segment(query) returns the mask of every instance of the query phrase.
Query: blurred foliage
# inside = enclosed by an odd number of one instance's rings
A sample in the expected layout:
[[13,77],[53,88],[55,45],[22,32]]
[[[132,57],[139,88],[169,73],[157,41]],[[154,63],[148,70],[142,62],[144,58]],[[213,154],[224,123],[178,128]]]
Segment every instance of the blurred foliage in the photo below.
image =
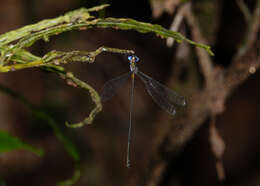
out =
[[[75,179],[80,177],[76,175],[80,175],[78,168],[78,163],[80,159],[80,155],[76,147],[68,136],[66,136],[59,126],[52,117],[45,112],[41,109],[37,107],[32,104],[21,95],[15,92],[7,87],[0,85],[0,91],[1,91],[11,96],[15,99],[22,103],[32,111],[32,113],[36,119],[45,121],[45,124],[49,125],[52,129],[54,133],[58,140],[59,140],[63,143],[65,148],[67,152],[73,159],[74,160],[76,169],[75,170],[75,175],[70,179],[65,182],[68,183],[73,183],[78,179]],[[8,134],[0,131],[0,151],[4,152],[8,150],[13,150],[21,148],[32,151],[33,152],[39,154],[37,155],[42,155],[43,151],[38,150],[28,145],[24,144],[18,139],[14,137],[9,136]]]
[[0,186],[6,186],[6,184],[0,177]]
[[18,138],[11,135],[5,131],[0,131],[0,153],[6,152],[14,150],[21,149],[27,150],[32,152],[39,156],[43,156],[44,152],[42,149],[38,149],[26,143],[25,143]]

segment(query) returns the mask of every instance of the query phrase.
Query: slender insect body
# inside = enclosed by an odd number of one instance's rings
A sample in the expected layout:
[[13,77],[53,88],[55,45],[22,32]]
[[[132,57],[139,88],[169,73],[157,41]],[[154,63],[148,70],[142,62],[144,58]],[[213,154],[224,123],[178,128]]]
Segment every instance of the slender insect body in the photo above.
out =
[[130,155],[131,133],[132,119],[134,100],[134,91],[135,79],[135,75],[141,79],[144,84],[147,91],[154,101],[156,103],[164,110],[173,116],[176,112],[175,105],[181,106],[185,106],[186,104],[184,97],[179,95],[172,90],[163,85],[157,81],[153,79],[139,70],[137,66],[137,62],[140,61],[138,57],[134,55],[129,55],[128,57],[130,68],[130,72],[129,72],[118,77],[108,81],[104,86],[103,91],[100,98],[104,101],[109,99],[115,94],[116,90],[120,87],[126,82],[129,77],[131,77],[130,101],[129,124],[128,138],[127,153],[127,160],[126,165],[129,169],[130,165]]
[[130,68],[131,72],[134,72],[136,68],[136,65],[134,63],[130,63]]

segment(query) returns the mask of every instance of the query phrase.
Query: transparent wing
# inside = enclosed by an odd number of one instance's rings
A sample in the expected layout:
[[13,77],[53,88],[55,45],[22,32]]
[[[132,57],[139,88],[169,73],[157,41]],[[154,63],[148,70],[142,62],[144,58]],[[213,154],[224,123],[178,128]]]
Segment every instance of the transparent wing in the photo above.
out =
[[101,101],[106,101],[110,99],[110,98],[114,96],[118,88],[120,88],[128,79],[131,75],[132,72],[129,72],[120,76],[110,80],[106,82],[103,88],[101,95]]
[[143,73],[139,71],[138,70],[137,76],[144,82],[146,90],[147,90],[150,95],[153,99],[159,106],[170,114],[173,115],[176,113],[174,105],[185,106],[186,104],[184,97],[177,94],[177,93],[163,85],[162,84]]

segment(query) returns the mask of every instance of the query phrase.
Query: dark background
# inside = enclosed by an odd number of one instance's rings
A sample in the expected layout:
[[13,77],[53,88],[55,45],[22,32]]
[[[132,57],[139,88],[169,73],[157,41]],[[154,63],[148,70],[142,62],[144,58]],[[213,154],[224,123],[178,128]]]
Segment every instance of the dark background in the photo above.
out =
[[[80,150],[81,156],[81,179],[74,185],[124,185],[130,172],[125,166],[129,112],[129,84],[123,87],[113,99],[105,103],[103,110],[96,118],[93,124],[79,129],[66,129],[64,125],[65,121],[76,122],[84,118],[93,105],[88,95],[79,89],[75,89],[69,86],[56,75],[44,72],[38,69],[28,69],[0,75],[1,83],[18,92],[53,116],[63,129],[72,139]],[[260,76],[257,71],[243,85],[236,89],[226,103],[225,112],[217,117],[217,127],[226,144],[226,151],[223,157],[224,166],[226,171],[226,179],[222,184],[218,180],[215,168],[215,159],[211,152],[208,137],[208,120],[203,124],[174,160],[170,171],[167,176],[171,181],[162,182],[161,185],[199,186],[214,185],[259,185],[260,179],[259,143],[260,119],[258,112],[260,108],[258,81]],[[57,140],[52,131],[44,122],[33,118],[28,109],[7,95],[0,93],[0,129],[8,131],[36,147],[43,147],[47,154],[42,158],[37,157],[31,153],[22,150],[5,153],[0,155],[0,176],[8,186],[27,185],[50,186],[73,175],[73,161],[66,152],[62,143]],[[165,41],[152,34],[141,34],[134,31],[124,31],[109,29],[91,29],[84,31],[74,31],[55,36],[47,43],[40,41],[30,48],[31,52],[37,55],[43,55],[53,49],[62,51],[79,50],[94,50],[103,45],[118,48],[133,49],[140,58],[139,69],[161,82],[172,88],[176,88],[175,84],[167,84],[169,78],[173,75],[176,56],[176,43],[172,48],[167,47]],[[105,17],[127,17],[147,22],[156,23],[168,28],[177,12],[171,14],[164,12],[159,18],[153,18],[151,6],[149,1],[132,0],[95,1],[77,0],[44,0],[40,1],[26,0],[0,0],[0,30],[1,34],[44,19],[56,17],[69,11],[82,7],[90,7],[108,2],[111,6],[105,10]],[[215,0],[210,1],[202,0],[193,1],[193,10],[198,17],[202,33],[213,49],[215,54],[212,58],[216,65],[220,65],[224,68],[228,67],[240,44],[245,33],[245,21],[235,1]],[[160,125],[164,125],[163,120],[157,118],[171,118],[156,105],[145,91],[142,83],[138,80],[135,92],[135,109],[134,114],[132,160],[133,170],[147,171],[154,131]],[[65,66],[68,71],[72,71],[78,77],[91,85],[100,93],[106,81],[130,70],[125,56],[113,54],[100,54],[94,64],[86,64],[74,63]],[[195,56],[188,56],[187,61],[198,68]],[[180,93],[188,98],[192,96],[192,90],[185,90]],[[199,87],[204,82],[198,69],[197,83]],[[249,7],[253,10],[255,1],[245,1]],[[181,31],[186,30],[183,23]],[[172,125],[177,125],[173,118]],[[190,36],[187,29],[186,36]]]

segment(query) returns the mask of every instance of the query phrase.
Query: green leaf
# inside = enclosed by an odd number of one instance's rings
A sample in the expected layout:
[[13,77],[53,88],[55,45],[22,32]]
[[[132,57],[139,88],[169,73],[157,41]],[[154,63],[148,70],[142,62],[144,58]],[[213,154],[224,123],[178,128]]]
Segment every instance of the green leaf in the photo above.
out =
[[215,54],[211,51],[211,47],[207,45],[195,42],[185,37],[181,34],[178,32],[168,30],[159,25],[155,24],[153,24],[137,21],[133,19],[117,18],[107,18],[103,19],[100,19],[96,22],[93,23],[93,27],[95,26],[103,28],[107,28],[111,27],[115,29],[128,30],[135,30],[141,33],[147,33],[152,32],[161,37],[162,38],[166,38],[170,37],[174,39],[179,43],[184,41],[188,43],[197,47],[205,49],[209,54],[213,56]]
[[[43,20],[35,24],[28,25],[16,30],[8,32],[4,34],[0,35],[0,46],[3,46],[9,43],[34,34],[35,33],[41,32],[42,30],[66,23],[68,23],[72,22],[76,20],[79,22],[82,22],[87,20],[91,17],[88,10],[84,8],[83,8],[69,12],[62,16],[60,16],[56,18]],[[104,9],[107,6],[103,6]]]
[[[78,161],[80,160],[80,156],[78,151],[76,147],[72,142],[63,132],[55,121],[51,116],[44,112],[40,109],[32,104],[24,97],[11,89],[0,84],[0,91],[7,94],[22,103],[32,111],[33,115],[34,115],[38,118],[44,120],[53,130],[57,138],[64,144],[65,148],[68,153],[74,160],[74,161]],[[0,143],[0,153],[1,151],[1,142]],[[0,139],[1,140],[1,136]]]
[[42,149],[38,149],[33,147],[30,145],[23,142],[18,138],[14,136],[13,136],[8,133],[4,131],[0,131],[0,153],[5,152],[6,152],[18,149],[24,149],[32,152],[39,156],[42,156],[44,153]]
[[55,135],[58,139],[59,140],[63,143],[66,150],[68,154],[72,157],[75,162],[76,160],[76,162],[80,160],[80,156],[77,148],[74,143],[73,143],[69,137],[67,137],[59,127],[57,123],[47,114],[41,111],[39,111],[33,110],[33,114],[37,116],[37,117],[42,119],[46,121],[46,125],[47,123],[52,129],[55,134]]
[[[32,104],[24,97],[16,92],[0,84],[0,91],[1,91],[11,96],[22,103],[26,106],[31,110],[33,115],[39,119],[41,119],[45,121],[52,129],[57,139],[63,143],[66,150],[69,155],[73,158],[75,167],[74,173],[72,177],[64,181],[59,182],[57,185],[60,186],[66,186],[73,185],[80,177],[80,167],[79,169],[80,154],[76,146],[68,136],[66,136],[62,130],[52,117],[47,113]],[[22,144],[23,147],[25,144],[20,141],[19,139],[12,137],[13,141],[14,141],[12,144],[17,141]],[[1,151],[1,142],[6,140],[1,139],[1,132],[0,135],[0,153]],[[3,133],[6,135],[10,137],[7,133]],[[16,146],[20,147],[20,144],[16,145]],[[25,146],[28,150],[28,145]],[[29,146],[30,150],[32,147]],[[14,145],[11,146],[14,147]]]

